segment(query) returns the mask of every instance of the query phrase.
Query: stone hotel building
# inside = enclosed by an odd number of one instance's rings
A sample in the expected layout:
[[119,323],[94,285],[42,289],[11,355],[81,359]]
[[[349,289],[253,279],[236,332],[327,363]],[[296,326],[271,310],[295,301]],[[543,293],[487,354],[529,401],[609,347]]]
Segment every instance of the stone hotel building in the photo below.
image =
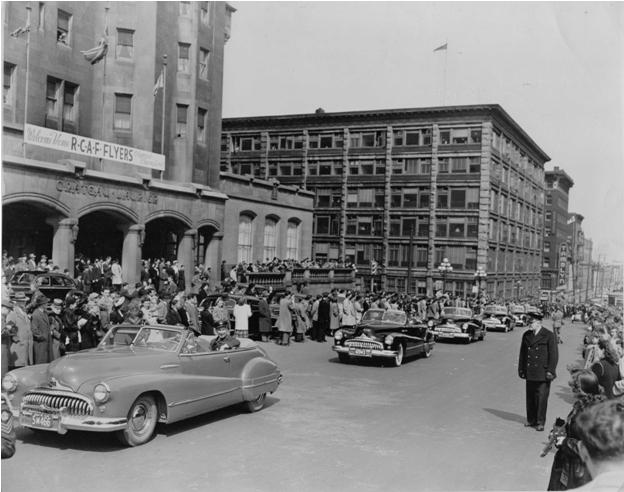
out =
[[[221,144],[221,171],[261,179],[274,179],[283,184],[302,187],[314,193],[313,256],[317,259],[347,259],[354,262],[366,286],[373,280],[379,288],[422,294],[444,285],[444,289],[459,295],[472,295],[475,285],[475,272],[480,266],[488,275],[481,285],[491,295],[503,298],[523,297],[538,294],[541,283],[542,237],[544,222],[544,165],[550,158],[499,105],[464,106],[330,113],[320,109],[312,114],[231,118],[223,120]],[[437,268],[445,257],[450,261],[454,270],[443,279]],[[376,260],[381,267],[379,275],[371,279],[371,260]],[[407,285],[409,259],[412,258],[411,285]]]

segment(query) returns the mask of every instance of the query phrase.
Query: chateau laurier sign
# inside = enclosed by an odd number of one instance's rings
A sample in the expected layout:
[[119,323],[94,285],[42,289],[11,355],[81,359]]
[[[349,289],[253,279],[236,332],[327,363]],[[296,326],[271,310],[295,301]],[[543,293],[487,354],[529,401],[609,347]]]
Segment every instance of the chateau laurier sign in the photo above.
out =
[[71,134],[28,124],[24,124],[24,143],[71,153],[145,167],[161,171],[165,170],[165,156],[142,150]]

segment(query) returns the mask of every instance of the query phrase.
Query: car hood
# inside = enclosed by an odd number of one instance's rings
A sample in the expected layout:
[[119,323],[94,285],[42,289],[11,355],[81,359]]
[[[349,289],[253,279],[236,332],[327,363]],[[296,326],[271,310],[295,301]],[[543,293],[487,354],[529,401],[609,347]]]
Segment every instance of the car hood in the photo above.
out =
[[465,316],[459,315],[446,315],[442,317],[441,318],[441,324],[444,324],[448,322],[458,323],[469,322],[471,319]]
[[53,378],[59,386],[67,387],[77,392],[84,383],[96,379],[100,381],[131,374],[136,374],[156,370],[164,363],[178,358],[176,354],[157,350],[138,348],[120,347],[122,348],[96,348],[76,353],[57,359],[48,365],[46,373],[46,384]]
[[486,321],[490,320],[495,321],[500,321],[504,318],[508,316],[508,315],[501,314],[497,314],[492,317],[493,316],[489,314],[485,314],[483,317],[483,320]]

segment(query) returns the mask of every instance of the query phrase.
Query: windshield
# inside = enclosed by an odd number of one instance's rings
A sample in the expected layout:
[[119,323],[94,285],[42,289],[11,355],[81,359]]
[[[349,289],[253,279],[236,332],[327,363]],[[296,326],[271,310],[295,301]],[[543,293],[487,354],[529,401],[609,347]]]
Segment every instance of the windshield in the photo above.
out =
[[512,308],[512,312],[515,313],[524,313],[526,312],[524,307],[522,306],[515,306]]
[[147,326],[142,327],[121,325],[111,329],[100,343],[98,347],[124,346],[141,347],[146,348],[163,350],[171,352],[175,352],[178,350],[182,336],[182,332],[177,330],[156,328]]
[[372,321],[376,321],[381,320],[385,312],[384,310],[375,309],[371,309],[364,313],[364,314],[362,318],[362,322]]
[[506,308],[496,307],[490,307],[485,309],[485,314],[490,315],[505,315],[508,313],[507,312]]
[[406,315],[404,312],[394,311],[388,311],[383,314],[382,321],[395,323],[400,324],[405,324],[406,320]]
[[472,312],[470,309],[464,308],[455,308],[451,307],[449,308],[444,308],[442,312],[442,316],[455,316],[468,317],[472,317]]
[[20,272],[20,273],[15,274],[11,280],[12,283],[29,285],[35,279],[36,275],[31,273],[24,272]]

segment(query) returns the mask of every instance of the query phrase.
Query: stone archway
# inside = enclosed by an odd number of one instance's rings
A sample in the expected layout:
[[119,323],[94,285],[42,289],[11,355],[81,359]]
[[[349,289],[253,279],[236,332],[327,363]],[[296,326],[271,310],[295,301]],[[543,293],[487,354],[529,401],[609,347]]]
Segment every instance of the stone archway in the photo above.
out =
[[3,205],[2,238],[2,249],[7,251],[9,256],[13,256],[16,262],[19,256],[35,253],[37,260],[43,255],[52,260],[52,255],[54,235],[54,228],[49,222],[50,218],[59,216],[55,211],[40,204],[27,202],[17,202]]

